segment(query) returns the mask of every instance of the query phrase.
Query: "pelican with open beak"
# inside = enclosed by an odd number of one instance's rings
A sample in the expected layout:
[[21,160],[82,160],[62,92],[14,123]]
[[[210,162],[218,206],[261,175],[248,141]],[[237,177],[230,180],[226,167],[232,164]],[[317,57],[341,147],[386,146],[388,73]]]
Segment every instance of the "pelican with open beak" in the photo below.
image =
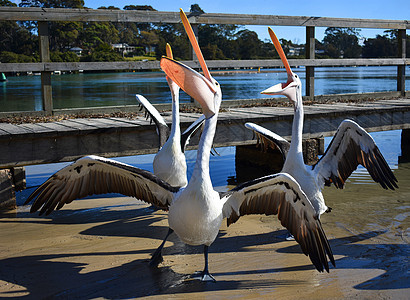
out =
[[[286,145],[286,141],[274,134],[265,129],[248,124],[247,126],[260,135],[265,136],[265,140],[274,141],[280,149],[285,149],[286,153],[284,165],[281,172],[289,174],[296,180],[311,202],[319,215],[330,210],[326,205],[321,191],[325,185],[333,184],[338,188],[343,188],[347,179],[360,163],[365,167],[375,182],[379,183],[385,189],[397,189],[397,180],[371,136],[355,122],[350,120],[344,120],[340,125],[337,131],[325,153],[315,165],[311,166],[305,165],[303,158],[302,145],[303,120],[304,116],[302,97],[302,86],[299,76],[292,71],[278,39],[272,29],[268,28],[273,43],[285,67],[287,75],[287,81],[273,86],[260,93],[271,95],[282,95],[287,97],[293,105],[295,110],[292,128],[292,136],[290,145]],[[271,137],[275,135],[276,139]]]

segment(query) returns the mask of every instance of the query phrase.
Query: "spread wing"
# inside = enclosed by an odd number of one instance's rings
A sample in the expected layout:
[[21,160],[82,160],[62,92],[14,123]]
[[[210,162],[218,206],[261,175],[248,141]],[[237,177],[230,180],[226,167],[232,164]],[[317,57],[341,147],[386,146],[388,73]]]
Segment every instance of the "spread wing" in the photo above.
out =
[[268,148],[275,149],[279,149],[283,156],[284,161],[285,160],[290,147],[290,143],[286,140],[280,136],[263,127],[253,123],[247,122],[249,123],[245,123],[245,127],[253,131],[257,137],[258,143],[260,143],[265,152]]
[[396,184],[397,180],[371,136],[361,127],[356,123],[350,120],[344,120],[340,125],[334,137],[325,153],[317,163],[312,168],[316,173],[321,184],[331,185],[332,182],[338,188],[343,188],[346,180],[357,167],[360,164],[366,168],[373,180],[381,185],[385,189],[389,189],[399,188]]
[[184,153],[186,148],[186,147],[189,143],[189,141],[191,137],[205,121],[205,116],[203,115],[201,115],[198,119],[191,124],[181,135],[181,148]]
[[223,208],[224,217],[227,218],[228,226],[238,220],[240,216],[251,214],[277,215],[283,226],[286,227],[300,245],[304,254],[308,255],[317,270],[321,272],[325,269],[328,273],[329,269],[326,254],[334,266],[335,264],[332,252],[318,216],[309,200],[296,181],[289,174],[283,173],[279,173],[253,180],[238,186],[227,193],[221,198],[226,201]]
[[40,215],[44,213],[49,214],[55,209],[60,209],[64,204],[69,203],[76,199],[96,194],[113,193],[120,193],[127,196],[131,196],[152,204],[162,209],[167,210],[172,201],[174,194],[180,189],[172,186],[158,178],[150,172],[112,160],[96,156],[88,156],[82,158],[60,170],[54,174],[48,179],[30,195],[25,203],[26,204],[34,200],[30,211],[33,212],[40,210]]
[[150,120],[154,122],[157,128],[157,132],[159,136],[159,148],[160,148],[164,145],[168,138],[170,131],[170,130],[164,119],[160,114],[156,108],[143,96],[137,94],[136,97],[139,102],[141,106],[141,109],[144,108],[146,117],[151,119]]

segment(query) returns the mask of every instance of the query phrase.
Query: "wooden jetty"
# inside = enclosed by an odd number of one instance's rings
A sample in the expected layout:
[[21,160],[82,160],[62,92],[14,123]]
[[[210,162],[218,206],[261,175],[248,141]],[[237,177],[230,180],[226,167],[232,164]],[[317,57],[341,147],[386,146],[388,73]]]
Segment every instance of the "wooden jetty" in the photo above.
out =
[[[108,117],[85,119],[80,118],[47,123],[30,123],[20,124],[0,123],[0,208],[15,207],[15,190],[25,189],[24,166],[29,165],[71,161],[83,156],[92,154],[107,157],[111,157],[144,154],[157,152],[158,146],[158,139],[154,125],[141,116],[134,119]],[[359,103],[314,104],[305,106],[304,139],[321,139],[334,133],[341,121],[347,118],[354,120],[369,131],[377,131],[403,129],[408,133],[410,128],[410,99],[403,98],[394,100],[381,100]],[[293,114],[293,107],[280,107],[258,106],[256,107],[238,107],[222,108],[218,120],[218,125],[214,141],[215,147],[249,145],[255,143],[253,133],[244,127],[244,122],[253,122],[263,126],[286,138],[290,139]],[[199,115],[194,113],[181,113],[181,125],[183,129],[189,126]],[[192,138],[189,148],[196,148],[198,141],[198,136]],[[164,115],[167,122],[171,123],[171,114],[167,111]],[[317,142],[314,147],[320,147],[323,143]]]
[[[157,152],[158,146],[158,140],[155,130],[155,126],[141,116],[136,119],[116,118],[74,119],[48,123],[22,124],[18,125],[4,123],[0,123],[0,168],[9,168],[37,164],[71,161],[85,155],[93,154],[108,157],[135,155]],[[304,138],[316,138],[328,136],[333,134],[342,120],[349,118],[354,120],[369,131],[377,131],[410,128],[410,99],[403,98],[395,100],[380,100],[363,103],[349,103],[317,104],[305,106]],[[293,107],[254,107],[238,108],[224,108],[219,115],[217,130],[214,141],[215,147],[244,145],[255,143],[252,132],[245,128],[243,124],[247,122],[257,123],[285,137],[290,137],[293,114]],[[199,115],[194,113],[181,113],[181,127],[185,128],[191,124]],[[193,138],[189,147],[194,148],[199,138]],[[166,122],[171,122],[171,113],[165,113]]]

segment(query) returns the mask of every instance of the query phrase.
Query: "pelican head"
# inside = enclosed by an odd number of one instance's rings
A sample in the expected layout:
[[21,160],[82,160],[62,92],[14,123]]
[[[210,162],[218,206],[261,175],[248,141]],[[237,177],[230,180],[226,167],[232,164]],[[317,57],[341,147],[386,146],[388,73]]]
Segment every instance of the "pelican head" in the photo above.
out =
[[268,30],[274,45],[285,67],[287,74],[288,80],[284,83],[280,83],[273,86],[261,92],[262,94],[275,95],[283,95],[287,97],[296,108],[299,101],[302,101],[302,94],[301,87],[302,87],[300,79],[298,75],[292,72],[289,64],[285,54],[282,48],[278,39],[272,29],[269,26]]
[[202,69],[204,76],[191,68],[169,57],[162,57],[160,64],[161,68],[167,75],[171,79],[181,88],[201,105],[206,118],[210,118],[218,112],[222,97],[222,93],[219,83],[211,76],[190,24],[184,12],[181,9],[180,14],[184,26]]

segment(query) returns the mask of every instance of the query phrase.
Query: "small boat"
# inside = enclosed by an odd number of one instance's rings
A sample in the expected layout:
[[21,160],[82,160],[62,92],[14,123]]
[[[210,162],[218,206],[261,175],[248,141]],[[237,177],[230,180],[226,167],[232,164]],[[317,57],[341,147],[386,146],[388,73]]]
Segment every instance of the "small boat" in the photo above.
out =
[[3,73],[1,73],[0,80],[2,82],[8,81],[7,80],[6,75]]

